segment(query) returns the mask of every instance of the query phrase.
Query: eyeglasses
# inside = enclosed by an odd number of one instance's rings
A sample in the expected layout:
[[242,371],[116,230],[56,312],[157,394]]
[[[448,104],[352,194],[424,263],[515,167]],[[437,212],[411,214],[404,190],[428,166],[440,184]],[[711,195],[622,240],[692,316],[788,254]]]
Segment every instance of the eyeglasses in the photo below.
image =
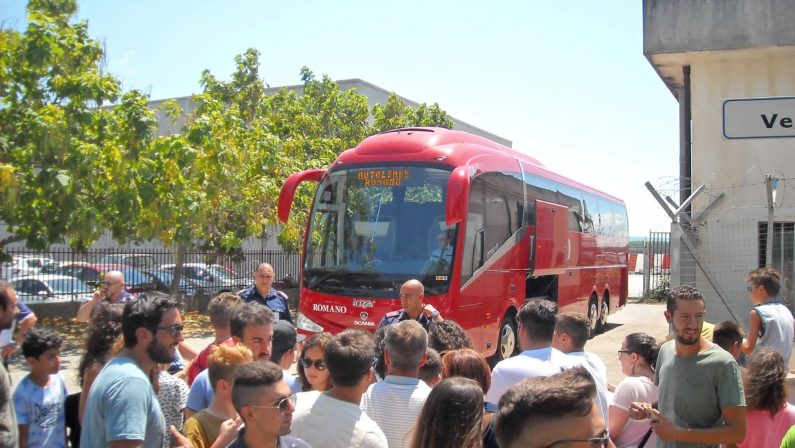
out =
[[306,369],[312,367],[313,367],[317,370],[321,371],[326,369],[325,361],[321,359],[313,360],[303,357],[300,360],[301,365]]
[[152,328],[156,330],[163,330],[168,332],[172,338],[176,337],[179,333],[183,332],[184,328],[184,324],[175,324],[167,326],[157,326]]
[[109,281],[105,280],[107,281],[102,281],[101,284],[105,286],[111,286],[115,284],[120,283],[119,281]]
[[580,444],[587,443],[590,447],[599,448],[607,448],[609,445],[609,432],[606,429],[602,435],[593,437],[588,439],[566,439],[557,441],[547,446],[546,448],[562,448],[576,444]]
[[619,355],[619,358],[622,353],[629,354],[634,353],[633,351],[627,350],[618,350],[618,357]]
[[295,408],[296,400],[296,395],[290,395],[290,396],[279,399],[275,406],[255,405],[250,405],[247,407],[257,408],[278,409],[280,413],[285,414],[291,410]]

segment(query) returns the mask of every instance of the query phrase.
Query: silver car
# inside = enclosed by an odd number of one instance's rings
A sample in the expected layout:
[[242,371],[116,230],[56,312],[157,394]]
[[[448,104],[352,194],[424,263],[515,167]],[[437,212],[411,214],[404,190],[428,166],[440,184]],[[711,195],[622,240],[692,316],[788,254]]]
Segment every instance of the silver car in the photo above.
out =
[[0,274],[4,279],[10,279],[17,276],[33,274],[39,273],[42,267],[55,262],[53,259],[47,257],[20,255],[18,256],[14,256],[11,262],[2,263],[2,271]]
[[11,282],[17,294],[18,299],[25,303],[40,303],[74,301],[83,302],[91,299],[93,292],[85,283],[74,277],[51,274],[33,274],[12,279]]

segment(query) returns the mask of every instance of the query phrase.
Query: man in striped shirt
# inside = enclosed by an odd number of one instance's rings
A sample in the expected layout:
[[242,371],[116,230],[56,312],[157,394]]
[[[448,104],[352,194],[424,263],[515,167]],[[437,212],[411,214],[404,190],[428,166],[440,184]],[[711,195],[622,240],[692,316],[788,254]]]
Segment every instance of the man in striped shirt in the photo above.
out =
[[385,361],[387,368],[387,376],[383,381],[371,385],[362,397],[360,406],[363,411],[377,423],[386,436],[389,448],[399,448],[410,445],[412,429],[415,425],[431,388],[418,378],[420,367],[424,364],[427,357],[427,333],[416,320],[406,320],[387,327],[385,338]]

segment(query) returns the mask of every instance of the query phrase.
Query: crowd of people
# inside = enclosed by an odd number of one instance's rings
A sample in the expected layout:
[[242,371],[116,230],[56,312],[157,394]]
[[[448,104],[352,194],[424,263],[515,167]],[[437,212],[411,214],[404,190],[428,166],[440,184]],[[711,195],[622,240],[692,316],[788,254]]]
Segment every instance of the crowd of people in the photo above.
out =
[[[264,262],[255,271],[253,286],[237,294],[223,293],[209,301],[208,311],[215,338],[198,352],[185,344],[180,302],[161,294],[132,297],[123,294],[123,279],[111,273],[101,298],[86,303],[77,316],[88,323],[85,351],[79,366],[80,392],[70,396],[60,372],[61,336],[40,327],[27,328],[20,348],[31,371],[13,390],[7,370],[0,368],[0,447],[279,447],[452,448],[497,447],[780,447],[795,447],[795,407],[786,402],[785,382],[793,338],[793,317],[776,299],[780,285],[779,275],[772,269],[756,269],[746,278],[752,305],[747,338],[736,322],[720,322],[708,336],[703,333],[706,310],[703,295],[690,285],[671,290],[664,315],[671,328],[671,340],[661,343],[646,333],[627,334],[616,352],[625,378],[615,385],[609,383],[604,361],[584,349],[591,332],[589,319],[577,313],[560,312],[553,300],[531,299],[516,314],[520,353],[493,366],[474,348],[464,329],[424,301],[423,284],[411,279],[400,288],[401,309],[386,315],[374,334],[350,328],[335,335],[323,332],[305,339],[294,328],[285,296],[272,288],[273,268]],[[0,281],[0,329],[9,329],[18,318],[16,293],[8,282]],[[180,367],[180,353],[190,362]]]

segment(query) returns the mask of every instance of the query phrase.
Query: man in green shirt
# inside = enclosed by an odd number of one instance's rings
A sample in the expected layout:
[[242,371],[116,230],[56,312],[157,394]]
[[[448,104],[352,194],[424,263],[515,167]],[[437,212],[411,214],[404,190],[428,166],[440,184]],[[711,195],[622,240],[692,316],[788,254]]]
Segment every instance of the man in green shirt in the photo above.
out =
[[722,444],[733,444],[742,442],[745,435],[745,401],[741,377],[737,363],[728,353],[701,335],[706,307],[703,296],[696,288],[685,285],[675,289],[669,294],[665,316],[673,329],[675,338],[661,346],[656,366],[655,383],[659,388],[659,400],[657,404],[633,403],[630,415],[634,418],[651,418],[651,425],[658,437],[657,448],[680,447],[718,447]]

